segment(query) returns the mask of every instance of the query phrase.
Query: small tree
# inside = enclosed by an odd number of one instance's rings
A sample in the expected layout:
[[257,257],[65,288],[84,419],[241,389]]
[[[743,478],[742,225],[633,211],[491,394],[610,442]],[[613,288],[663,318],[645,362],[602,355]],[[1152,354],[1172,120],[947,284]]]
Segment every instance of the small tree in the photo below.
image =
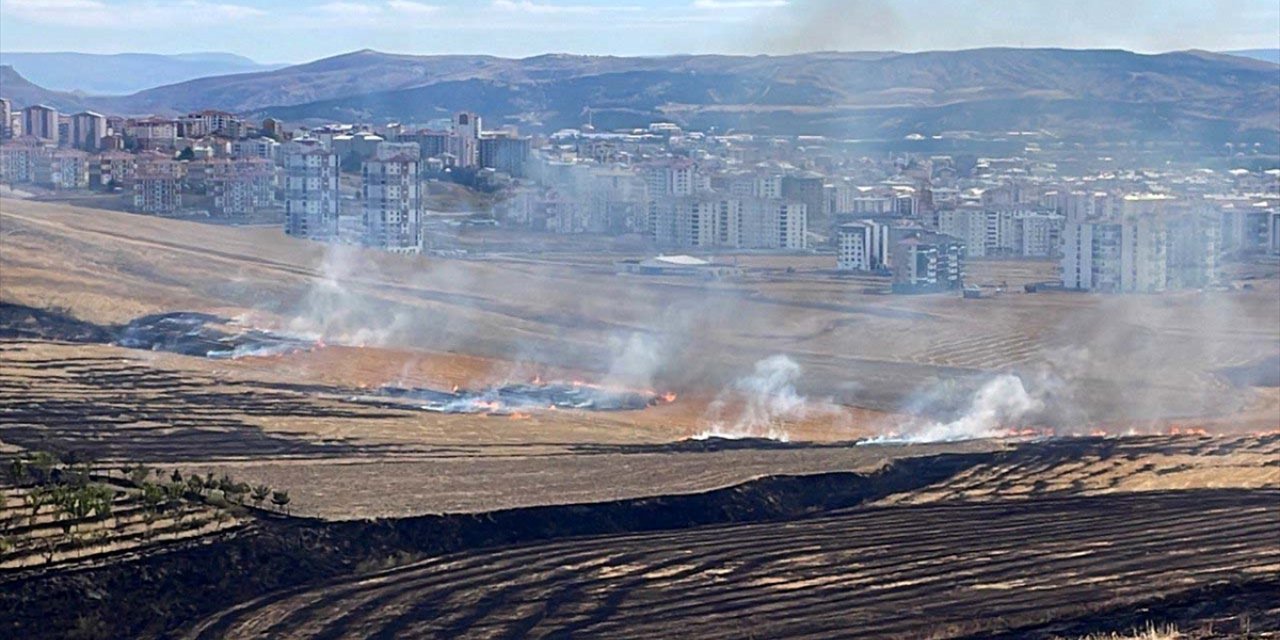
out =
[[228,481],[222,485],[224,494],[229,500],[237,504],[243,504],[244,497],[250,490],[248,484],[231,482],[229,478],[223,478]]
[[202,492],[206,486],[202,478],[198,474],[193,474],[188,477],[186,483],[189,490],[198,497]]
[[37,484],[45,484],[49,482],[56,464],[55,458],[47,452],[41,451],[33,455],[28,463],[28,473]]
[[47,489],[42,487],[38,487],[24,495],[24,500],[31,512],[29,518],[29,525],[34,527],[36,519],[41,508],[50,503],[50,496]]
[[271,494],[270,488],[266,485],[257,485],[252,490],[251,497],[255,504],[255,505],[260,507],[262,502],[268,498]]
[[151,536],[151,529],[157,516],[158,511],[165,500],[165,490],[159,485],[147,482],[142,485],[142,492],[141,497],[143,505],[145,526],[144,537],[149,540]]
[[10,483],[16,486],[21,486],[27,479],[27,465],[25,461],[19,457],[12,458],[7,467],[7,473]]
[[109,487],[98,485],[89,488],[92,501],[92,507],[95,517],[106,519],[112,517],[113,513],[113,503],[115,496],[115,491]]
[[272,493],[272,503],[279,509],[285,510],[288,514],[287,505],[290,503],[291,499],[287,491],[276,491]]

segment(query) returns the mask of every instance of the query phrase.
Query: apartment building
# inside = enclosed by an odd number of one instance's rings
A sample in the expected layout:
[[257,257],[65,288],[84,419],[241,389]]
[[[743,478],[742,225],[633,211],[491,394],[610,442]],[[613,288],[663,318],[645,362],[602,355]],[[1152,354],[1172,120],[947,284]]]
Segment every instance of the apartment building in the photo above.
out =
[[101,114],[90,111],[84,111],[71,116],[71,146],[84,151],[95,151],[100,149],[102,139],[109,134],[106,117]]
[[362,166],[362,194],[364,233],[364,244],[394,252],[413,253],[419,251],[421,246],[421,225],[420,179],[418,174],[419,158],[416,152],[389,149],[364,162]]
[[963,263],[965,254],[963,244],[960,240],[943,234],[924,231],[917,231],[896,242],[893,249],[893,271],[891,288],[894,293],[927,293],[959,290],[963,288]]
[[22,129],[23,135],[37,139],[44,144],[55,145],[59,144],[60,139],[59,132],[59,115],[57,109],[44,105],[33,105],[22,109]]
[[275,163],[279,157],[280,143],[270,137],[258,137],[233,140],[230,144],[230,157],[235,158],[258,158]]
[[138,212],[157,214],[173,214],[182,208],[182,194],[181,183],[183,176],[183,169],[180,162],[165,159],[153,158],[136,165],[132,179],[133,209]]
[[200,138],[216,134],[233,139],[238,138],[242,135],[244,128],[244,121],[231,113],[217,110],[206,110],[185,115],[177,119],[178,135],[187,138]]
[[864,220],[842,224],[837,228],[837,269],[843,271],[873,271],[888,267],[891,259],[890,252],[890,225],[864,218]]
[[699,196],[662,198],[651,201],[649,234],[658,245],[685,248],[710,247],[780,249],[798,250],[807,248],[807,212],[804,204],[776,199],[748,198],[743,199],[719,197],[711,192]]
[[275,178],[273,165],[263,158],[251,157],[247,158],[212,158],[191,163],[189,171],[189,180],[194,183],[198,180],[206,195],[210,197],[213,212],[219,216],[236,217],[250,215],[273,206]]
[[1220,249],[1220,225],[1211,213],[1191,210],[1185,203],[1166,196],[1132,195],[1123,197],[1118,213],[1093,219],[1068,219],[1063,230],[1061,269],[1064,286],[1068,288],[1106,292],[1151,293],[1174,289],[1207,286],[1216,278]]
[[12,184],[30,183],[34,178],[34,163],[35,157],[43,148],[42,144],[39,139],[24,137],[7,141],[0,145],[0,180]]
[[40,186],[55,190],[70,189],[83,189],[89,187],[89,155],[81,151],[70,149],[41,149],[32,157],[32,182]]
[[13,111],[11,101],[5,98],[0,98],[0,140],[8,139],[13,137]]
[[316,140],[296,140],[283,146],[281,152],[284,172],[285,230],[288,235],[322,241],[332,241],[338,239],[339,195],[339,156]]
[[532,149],[532,142],[530,138],[506,133],[495,133],[482,136],[478,143],[478,162],[480,167],[487,168],[510,175],[514,178],[524,178],[527,174],[527,165]]
[[176,149],[178,134],[178,125],[176,121],[162,118],[141,118],[127,121],[125,127],[125,135],[138,149],[168,151]]
[[454,115],[452,122],[452,129],[453,137],[450,141],[456,146],[450,150],[456,157],[458,166],[464,168],[470,168],[479,166],[479,145],[481,137],[482,125],[480,116],[474,113],[466,112],[461,112]]

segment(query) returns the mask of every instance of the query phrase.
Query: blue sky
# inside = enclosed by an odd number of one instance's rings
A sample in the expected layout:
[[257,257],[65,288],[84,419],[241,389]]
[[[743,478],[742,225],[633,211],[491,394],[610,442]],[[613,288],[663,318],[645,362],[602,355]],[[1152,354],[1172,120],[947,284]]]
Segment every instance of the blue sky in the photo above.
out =
[[299,62],[362,48],[401,53],[482,53],[516,57],[552,52],[627,55],[682,53],[783,53],[818,50],[927,50],[1001,46],[1107,47],[1149,52],[1194,48],[1219,50],[1280,47],[1280,3],[1276,0],[189,0],[0,0],[0,47],[9,51],[157,52],[232,51],[265,62]]

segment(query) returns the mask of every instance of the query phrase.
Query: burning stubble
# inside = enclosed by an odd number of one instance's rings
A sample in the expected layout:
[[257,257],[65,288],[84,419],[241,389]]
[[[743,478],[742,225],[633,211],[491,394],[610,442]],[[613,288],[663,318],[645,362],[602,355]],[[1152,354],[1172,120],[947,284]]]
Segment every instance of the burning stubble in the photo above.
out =
[[789,441],[788,424],[821,416],[829,417],[834,420],[843,416],[844,410],[829,401],[813,401],[798,393],[795,387],[802,374],[801,366],[787,355],[775,355],[755,363],[753,373],[737,380],[728,388],[722,391],[709,406],[704,420],[709,426],[695,438],[765,438],[783,441]]

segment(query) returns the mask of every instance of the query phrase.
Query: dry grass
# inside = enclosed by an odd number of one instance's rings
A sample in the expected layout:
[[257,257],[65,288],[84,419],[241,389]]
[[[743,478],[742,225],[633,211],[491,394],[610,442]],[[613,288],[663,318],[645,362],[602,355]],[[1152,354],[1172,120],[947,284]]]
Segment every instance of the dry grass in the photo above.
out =
[[[883,638],[973,638],[1075,619],[1101,624],[1117,611],[1131,611],[1162,598],[1220,582],[1225,572],[1273,565],[1280,553],[1273,544],[1274,496],[1164,494],[1092,497],[1003,504],[940,504],[894,509],[854,509],[801,520],[569,539],[441,556],[369,576],[356,576],[245,602],[202,621],[187,637],[193,640],[220,638],[517,637],[704,638],[771,637],[839,637],[855,629],[860,636]],[[1009,591],[982,587],[1022,579],[1026,588]]]
[[1135,630],[1126,634],[1113,633],[1093,634],[1078,637],[1071,640],[1182,640],[1186,637],[1176,627],[1169,625],[1157,625],[1149,623],[1143,630]]
[[[1084,409],[1076,420],[1122,426],[1157,416],[1180,417],[1231,413],[1256,401],[1252,392],[1224,387],[1212,371],[1280,352],[1277,281],[1263,280],[1250,292],[1130,297],[1012,293],[992,300],[971,301],[947,296],[895,297],[865,294],[859,283],[821,273],[822,257],[744,256],[748,279],[727,283],[618,277],[610,269],[611,255],[495,255],[469,260],[410,258],[355,251],[355,269],[345,282],[348,306],[368,315],[361,322],[385,324],[385,369],[413,366],[412,351],[486,359],[504,372],[541,368],[580,371],[597,378],[608,373],[615,351],[610,344],[633,333],[653,334],[670,344],[656,384],[710,397],[748,371],[757,359],[786,352],[806,368],[801,388],[811,395],[878,410],[896,409],[913,393],[962,372],[1055,366],[1073,357],[1082,362],[1073,394]],[[116,323],[149,311],[188,309],[253,316],[264,324],[288,324],[306,304],[323,272],[324,247],[287,238],[274,229],[223,227],[6,199],[0,207],[6,233],[0,267],[5,272],[4,298],[20,302],[68,307],[87,320]],[[1053,266],[1041,262],[975,262],[975,279],[1012,282],[1042,278]],[[351,336],[355,327],[333,323],[334,337]],[[779,274],[794,265],[796,274]]]
[[943,501],[974,501],[1028,499],[1052,496],[1202,489],[1280,489],[1280,466],[1273,464],[1280,454],[1280,436],[1219,438],[1150,436],[1106,441],[1096,448],[1073,448],[1069,444],[1059,443],[1025,447],[994,463],[975,466],[937,485],[883,499],[882,504],[918,504]]

